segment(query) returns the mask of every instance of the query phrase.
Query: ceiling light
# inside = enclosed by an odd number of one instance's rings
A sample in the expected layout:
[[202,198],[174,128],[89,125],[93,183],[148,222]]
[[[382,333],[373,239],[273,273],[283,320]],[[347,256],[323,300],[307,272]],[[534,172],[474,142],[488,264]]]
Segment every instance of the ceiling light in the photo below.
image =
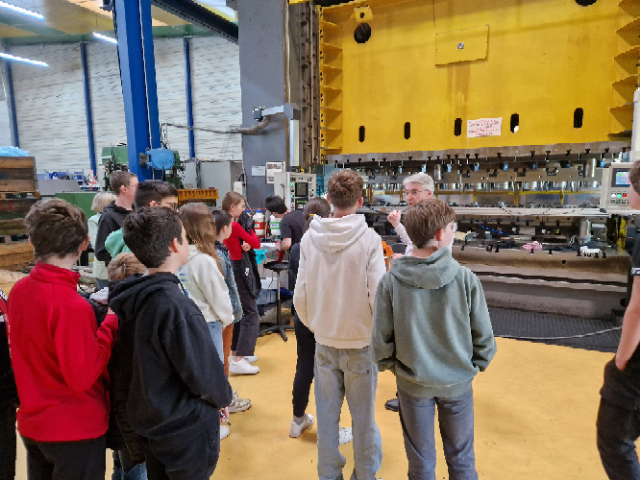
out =
[[27,15],[40,19],[44,19],[44,16],[39,13],[29,10],[23,8],[18,6],[12,5],[6,2],[2,1],[0,1],[0,7],[2,7],[10,9],[18,13],[24,14]]
[[93,35],[97,38],[111,43],[116,44],[118,43],[116,39],[112,37],[107,36],[94,32]]
[[39,66],[50,67],[47,63],[39,61],[33,60],[28,59],[0,52],[0,58],[3,58],[8,60],[17,61]]

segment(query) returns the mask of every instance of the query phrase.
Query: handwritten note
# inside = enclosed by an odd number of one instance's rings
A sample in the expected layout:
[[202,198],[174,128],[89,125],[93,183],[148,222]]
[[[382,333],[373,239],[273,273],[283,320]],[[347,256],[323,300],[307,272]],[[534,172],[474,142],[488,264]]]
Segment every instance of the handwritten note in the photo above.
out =
[[467,138],[493,136],[501,136],[502,118],[499,118],[487,118],[472,120],[468,120],[467,131]]

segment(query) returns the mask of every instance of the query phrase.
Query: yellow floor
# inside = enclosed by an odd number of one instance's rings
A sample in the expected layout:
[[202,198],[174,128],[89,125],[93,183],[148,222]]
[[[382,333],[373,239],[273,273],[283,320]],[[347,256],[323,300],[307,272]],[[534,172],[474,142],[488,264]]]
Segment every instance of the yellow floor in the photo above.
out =
[[[481,478],[496,480],[587,480],[606,479],[595,444],[595,422],[604,363],[613,355],[561,347],[498,339],[498,352],[488,371],[478,376],[475,385],[477,467]],[[295,480],[316,478],[317,461],[315,427],[298,439],[288,438],[288,431],[291,418],[291,392],[295,367],[296,345],[292,331],[287,344],[275,335],[259,339],[257,352],[261,373],[253,377],[232,377],[232,385],[242,396],[251,398],[254,406],[247,412],[231,415],[232,433],[221,445],[221,457],[213,478],[240,480]],[[384,410],[384,402],[395,395],[395,381],[390,373],[382,373],[379,382],[377,417],[383,440],[383,464],[378,476],[386,480],[406,479],[407,464],[398,415]],[[353,466],[351,445],[345,445],[341,450],[348,460],[344,475],[347,479]],[[448,478],[440,446],[437,479]],[[23,450],[19,453],[18,480],[26,480]],[[350,425],[349,413],[345,404],[342,426]],[[312,393],[308,413],[315,414],[315,407]]]

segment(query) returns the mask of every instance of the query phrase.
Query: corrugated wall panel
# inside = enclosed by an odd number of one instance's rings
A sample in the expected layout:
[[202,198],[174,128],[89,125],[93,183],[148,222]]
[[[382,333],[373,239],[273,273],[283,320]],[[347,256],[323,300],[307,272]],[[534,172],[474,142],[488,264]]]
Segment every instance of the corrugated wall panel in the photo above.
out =
[[10,51],[16,55],[48,62],[51,67],[45,68],[17,63],[13,63],[13,78],[21,147],[31,153],[36,159],[39,170],[59,171],[89,169],[89,162],[84,105],[84,94],[82,84],[82,70],[79,44],[70,45],[46,45],[15,47]]
[[[183,38],[171,38],[169,39],[156,39],[154,43],[159,110],[160,123],[166,122],[187,125],[185,74]],[[189,159],[188,130],[169,127],[168,133],[169,147],[173,150],[179,151],[181,159]]]
[[102,148],[116,145],[127,142],[124,109],[117,53],[117,46],[103,42],[94,42],[87,45],[88,64],[90,80],[92,101],[92,115],[94,127],[94,133],[97,162],[101,165]]
[[12,146],[11,129],[10,116],[8,107],[7,96],[5,91],[6,87],[6,79],[2,63],[0,63],[0,146]]
[[[240,86],[239,46],[218,36],[198,37],[192,39],[192,75],[194,110],[194,123],[195,127],[218,128],[223,129],[242,124]],[[241,136],[216,134],[196,131],[195,136],[197,157],[221,160],[242,160]]]

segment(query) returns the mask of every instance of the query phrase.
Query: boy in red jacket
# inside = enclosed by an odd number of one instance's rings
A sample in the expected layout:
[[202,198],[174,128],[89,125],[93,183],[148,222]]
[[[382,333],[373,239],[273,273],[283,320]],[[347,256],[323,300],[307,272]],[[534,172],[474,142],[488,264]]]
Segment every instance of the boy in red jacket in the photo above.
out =
[[116,315],[109,315],[98,329],[93,310],[89,303],[77,293],[78,274],[71,270],[89,243],[87,219],[80,209],[59,198],[39,202],[32,207],[25,220],[30,242],[34,248],[36,264],[29,276],[19,281],[11,291],[8,306],[10,348],[20,403],[17,415],[18,428],[27,452],[28,479],[105,480],[105,436],[109,420],[108,394],[106,390],[106,367],[118,327]]

